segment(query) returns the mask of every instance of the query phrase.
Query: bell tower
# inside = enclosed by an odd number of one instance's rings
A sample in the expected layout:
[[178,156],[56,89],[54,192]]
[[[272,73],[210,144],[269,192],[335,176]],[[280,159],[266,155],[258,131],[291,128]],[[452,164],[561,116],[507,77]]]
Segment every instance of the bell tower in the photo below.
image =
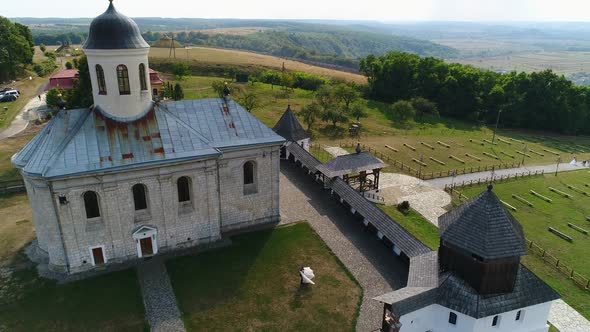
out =
[[111,1],[105,12],[93,20],[91,24],[88,37],[82,47],[87,57],[93,92],[94,105],[106,116],[118,121],[132,121],[144,115],[152,107],[152,100],[149,73],[148,53],[150,48],[143,38],[137,25],[133,20],[117,11]]

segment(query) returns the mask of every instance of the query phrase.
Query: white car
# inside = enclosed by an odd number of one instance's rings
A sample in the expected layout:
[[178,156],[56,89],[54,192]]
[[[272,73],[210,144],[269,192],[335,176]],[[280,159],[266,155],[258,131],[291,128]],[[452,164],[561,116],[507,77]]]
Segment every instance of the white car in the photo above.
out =
[[6,91],[0,94],[0,98],[1,97],[8,95],[13,95],[17,97],[17,98],[21,96],[20,95],[17,90],[10,90]]

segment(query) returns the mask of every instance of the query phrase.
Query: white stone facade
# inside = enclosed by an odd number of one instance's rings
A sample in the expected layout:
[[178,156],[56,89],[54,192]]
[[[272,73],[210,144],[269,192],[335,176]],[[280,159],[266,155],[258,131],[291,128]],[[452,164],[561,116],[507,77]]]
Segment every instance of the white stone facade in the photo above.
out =
[[[153,239],[154,254],[216,241],[222,237],[222,232],[244,229],[261,224],[279,221],[279,145],[275,146],[225,152],[220,158],[125,171],[44,181],[24,176],[31,205],[33,209],[33,220],[37,234],[39,248],[48,254],[50,269],[73,274],[94,268],[92,248],[102,248],[106,264],[117,263],[140,257],[139,240],[144,232]],[[100,217],[87,219],[83,196],[85,191],[96,191],[99,197]],[[134,184],[144,184],[147,189],[147,210],[135,211],[132,190]],[[176,180],[183,175],[190,178],[191,202],[179,202]],[[243,164],[249,161],[254,163],[254,185],[244,185]]]
[[[87,57],[93,92],[94,104],[98,106],[113,117],[119,119],[132,119],[143,114],[151,105],[152,98],[149,74],[149,65],[148,60],[149,48],[141,48],[137,49],[109,50],[85,49],[84,51]],[[130,93],[121,95],[118,88],[117,65],[126,65],[128,72]],[[106,94],[101,94],[98,84],[96,68],[96,65],[100,65],[103,69],[106,86]],[[141,90],[140,75],[144,75],[147,90]],[[144,73],[140,73],[140,64],[144,64]]]
[[[548,302],[498,314],[497,323],[494,327],[493,324],[494,316],[477,319],[449,309],[438,304],[434,304],[404,315],[400,319],[402,326],[399,332],[420,332],[429,331],[452,332],[547,332],[549,328],[547,321],[552,302]],[[452,312],[457,315],[456,324],[449,323],[449,314]],[[519,320],[516,320],[518,311],[520,311]]]

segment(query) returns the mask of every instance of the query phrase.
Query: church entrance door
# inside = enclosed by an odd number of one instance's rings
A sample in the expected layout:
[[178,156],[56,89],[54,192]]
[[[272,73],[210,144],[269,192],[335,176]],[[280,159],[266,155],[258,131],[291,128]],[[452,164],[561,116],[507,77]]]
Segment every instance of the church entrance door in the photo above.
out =
[[142,256],[148,256],[153,255],[153,248],[152,241],[151,237],[146,237],[148,238],[144,238],[140,239],[140,244]]
[[91,249],[93,257],[94,263],[94,265],[101,265],[105,263],[104,258],[103,250],[102,247],[97,247]]

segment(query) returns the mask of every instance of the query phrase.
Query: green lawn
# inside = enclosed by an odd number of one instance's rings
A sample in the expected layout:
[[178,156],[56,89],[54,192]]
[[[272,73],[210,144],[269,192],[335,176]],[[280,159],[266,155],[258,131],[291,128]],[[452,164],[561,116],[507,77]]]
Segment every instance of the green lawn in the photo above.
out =
[[33,268],[16,272],[10,276],[0,275],[0,330],[14,331],[147,331],[147,323],[144,319],[144,309],[137,277],[135,270],[127,270],[64,285],[58,285],[53,281],[37,277],[37,272]]
[[[8,126],[15,116],[19,113],[32,97],[36,96],[40,87],[44,84],[48,82],[48,77],[35,77],[31,80],[25,79],[12,84],[6,85],[7,86],[15,88],[21,92],[20,97],[16,101],[0,103],[0,130]],[[6,106],[7,111],[3,110]]]
[[[291,226],[232,237],[233,244],[229,247],[193,256],[182,257],[166,263],[186,327],[190,331],[338,331],[354,331],[363,290],[307,223],[301,223]],[[316,285],[300,288],[298,271],[301,266],[309,266],[314,269]]]
[[380,205],[376,205],[394,220],[402,227],[426,245],[433,250],[437,250],[439,246],[439,235],[438,228],[435,226],[414,210],[410,210],[408,214],[404,214],[399,211],[395,205],[388,206]]

